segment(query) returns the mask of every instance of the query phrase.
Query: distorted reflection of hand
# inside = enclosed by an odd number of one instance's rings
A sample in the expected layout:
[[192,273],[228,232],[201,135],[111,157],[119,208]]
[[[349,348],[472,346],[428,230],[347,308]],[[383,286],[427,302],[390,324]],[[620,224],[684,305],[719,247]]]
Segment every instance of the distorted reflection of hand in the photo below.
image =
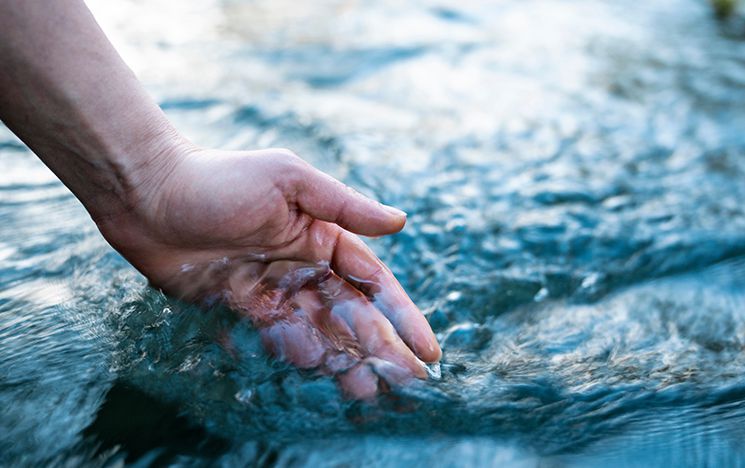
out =
[[398,232],[405,225],[405,213],[370,200],[308,164],[288,150],[275,149],[245,152],[215,151],[183,146],[162,157],[166,162],[155,176],[142,181],[136,188],[128,211],[96,221],[107,240],[157,287],[174,296],[191,301],[221,301],[250,319],[260,331],[265,347],[276,356],[302,368],[317,369],[337,377],[345,393],[352,398],[370,398],[391,385],[402,385],[412,378],[423,378],[427,375],[421,361],[436,362],[442,353],[426,320],[390,271],[355,234],[377,236]]

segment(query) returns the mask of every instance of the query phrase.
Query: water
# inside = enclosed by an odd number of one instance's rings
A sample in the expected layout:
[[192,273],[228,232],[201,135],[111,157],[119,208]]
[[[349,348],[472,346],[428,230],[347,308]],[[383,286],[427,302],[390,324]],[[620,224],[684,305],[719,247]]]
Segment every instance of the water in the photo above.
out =
[[578,1],[322,1],[307,5],[286,1],[161,2],[91,2],[91,7],[119,49],[179,128],[198,144],[235,150],[283,145],[360,190],[410,213],[404,233],[370,242],[426,314],[443,345],[442,378],[399,390],[375,404],[345,401],[331,379],[269,360],[248,322],[225,310],[197,310],[155,292],[102,240],[78,203],[8,131],[0,134],[0,464],[102,464],[107,463],[250,464],[304,466],[356,464],[538,466],[733,466],[745,464],[745,352],[745,36],[742,19],[715,22],[705,1],[686,0],[644,2]]

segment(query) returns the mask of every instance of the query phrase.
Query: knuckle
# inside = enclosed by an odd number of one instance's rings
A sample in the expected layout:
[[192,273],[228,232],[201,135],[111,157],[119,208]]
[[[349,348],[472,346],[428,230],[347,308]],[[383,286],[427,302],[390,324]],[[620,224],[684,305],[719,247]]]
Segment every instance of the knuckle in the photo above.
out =
[[308,172],[312,167],[309,163],[292,151],[288,149],[278,149],[277,152],[278,160],[281,161],[281,165],[288,175],[293,175],[301,177]]
[[312,169],[312,166],[290,149],[282,148],[275,148],[271,149],[271,162],[280,175],[278,186],[286,195],[295,200],[303,189],[308,175],[308,171]]
[[301,166],[307,164],[304,160],[293,151],[289,149],[285,148],[278,148],[273,150],[274,153],[285,162],[290,165],[294,165]]

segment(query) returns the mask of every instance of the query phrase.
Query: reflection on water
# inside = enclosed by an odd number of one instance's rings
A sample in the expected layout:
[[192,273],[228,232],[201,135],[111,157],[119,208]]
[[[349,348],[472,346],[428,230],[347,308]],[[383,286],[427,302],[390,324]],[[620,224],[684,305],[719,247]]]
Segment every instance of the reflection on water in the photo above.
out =
[[330,377],[269,359],[248,319],[223,309],[197,310],[147,288],[144,280],[104,244],[77,202],[5,129],[0,140],[0,464],[129,460],[148,462],[306,465],[355,463],[513,465],[737,465],[745,462],[741,441],[745,424],[745,213],[745,46],[736,21],[716,23],[705,2],[511,1],[376,2],[331,0],[307,5],[287,1],[141,2],[90,2],[101,23],[174,121],[197,143],[229,149],[286,146],[350,184],[411,214],[403,234],[370,242],[427,315],[443,345],[442,378],[399,389],[375,404],[345,400]]

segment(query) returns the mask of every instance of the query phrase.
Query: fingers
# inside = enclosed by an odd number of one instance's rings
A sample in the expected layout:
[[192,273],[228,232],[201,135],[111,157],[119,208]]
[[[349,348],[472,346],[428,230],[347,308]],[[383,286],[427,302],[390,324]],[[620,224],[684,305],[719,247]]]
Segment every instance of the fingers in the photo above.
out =
[[265,348],[276,357],[303,369],[316,368],[322,364],[325,352],[325,348],[320,338],[307,321],[297,317],[290,317],[260,330],[260,334]]
[[335,313],[325,304],[325,300],[320,296],[318,291],[304,290],[295,296],[295,301],[306,313],[309,321],[325,338],[330,352],[325,364],[330,372],[335,373],[347,370],[363,358],[366,352],[359,343],[355,332],[344,318]]
[[320,291],[332,316],[343,320],[353,332],[365,355],[374,357],[390,362],[407,370],[410,375],[422,378],[426,378],[426,372],[421,363],[401,339],[385,316],[370,303],[367,298],[352,286],[333,273],[329,278],[319,285]]
[[414,377],[425,378],[426,374],[420,362],[403,342],[388,321],[360,292],[334,274],[318,285],[318,289],[306,288],[296,293],[290,301],[283,302],[280,308],[289,309],[270,314],[280,319],[259,328],[266,349],[275,356],[301,368],[319,368],[336,377],[347,396],[356,399],[370,399],[391,386],[403,385]]
[[333,224],[317,220],[309,228],[299,241],[275,252],[272,259],[276,264],[280,259],[296,257],[300,251],[310,265],[329,260],[331,269],[370,300],[377,308],[378,313],[382,312],[409,348],[424,362],[437,362],[441,357],[441,350],[427,320],[408,296],[391,272],[358,237]]
[[392,273],[359,238],[351,234],[344,232],[339,236],[331,264],[334,271],[365,294],[393,325],[400,336],[419,358],[426,362],[437,362],[441,357],[441,350],[427,320],[408,296]]
[[377,236],[395,233],[402,229],[406,221],[406,214],[402,211],[392,207],[386,206],[363,195],[328,175],[307,164],[302,164],[300,170],[301,174],[295,181],[293,189],[295,201],[302,211],[318,219],[337,224],[347,230],[361,235],[372,236]]
[[337,376],[337,378],[343,390],[348,397],[360,400],[369,400],[375,397],[379,393],[384,393],[388,388],[405,384],[411,379],[411,374],[405,369],[393,363],[374,357],[370,357],[359,363],[348,371]]
[[337,377],[340,385],[349,398],[360,400],[369,400],[374,398],[378,394],[379,381],[378,376],[373,372],[372,368],[365,363],[360,363],[353,368]]

